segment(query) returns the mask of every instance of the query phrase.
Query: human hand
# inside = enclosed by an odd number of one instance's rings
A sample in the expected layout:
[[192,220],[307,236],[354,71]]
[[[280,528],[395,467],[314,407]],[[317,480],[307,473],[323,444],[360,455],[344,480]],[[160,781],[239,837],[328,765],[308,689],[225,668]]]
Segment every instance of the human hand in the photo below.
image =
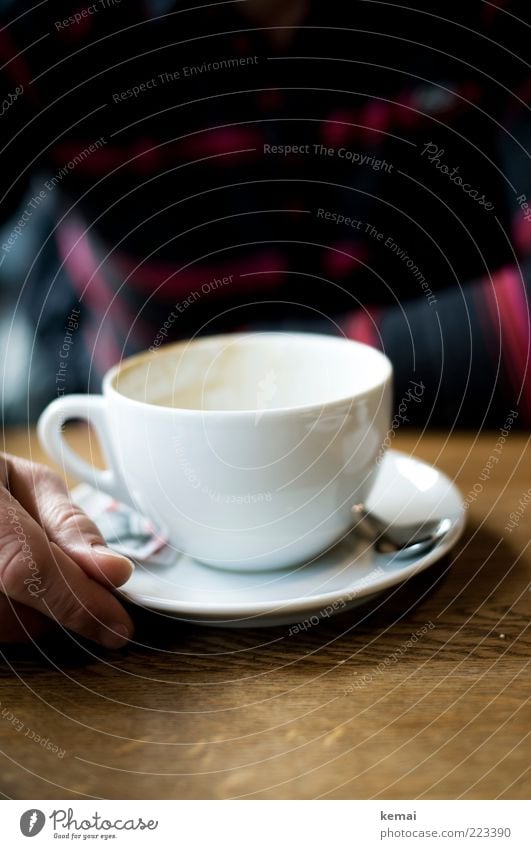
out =
[[66,486],[58,476],[45,466],[0,452],[0,642],[32,640],[59,626],[110,648],[121,648],[133,634],[133,622],[111,591],[128,580],[134,566],[127,558],[108,549],[98,529],[82,510],[71,501]]

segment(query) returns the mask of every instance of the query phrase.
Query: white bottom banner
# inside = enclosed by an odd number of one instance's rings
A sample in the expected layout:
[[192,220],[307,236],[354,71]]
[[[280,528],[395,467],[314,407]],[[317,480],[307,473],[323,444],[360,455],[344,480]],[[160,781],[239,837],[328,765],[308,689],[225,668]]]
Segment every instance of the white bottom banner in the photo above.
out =
[[28,845],[28,841],[35,838],[34,848],[75,844],[124,847],[213,847],[224,849],[262,849],[320,846],[361,847],[365,848],[398,846],[441,847],[485,846],[529,849],[531,840],[525,814],[529,814],[529,803],[519,801],[356,801],[134,801],[126,800],[36,801],[32,803],[8,800],[2,803],[2,845],[10,848]]

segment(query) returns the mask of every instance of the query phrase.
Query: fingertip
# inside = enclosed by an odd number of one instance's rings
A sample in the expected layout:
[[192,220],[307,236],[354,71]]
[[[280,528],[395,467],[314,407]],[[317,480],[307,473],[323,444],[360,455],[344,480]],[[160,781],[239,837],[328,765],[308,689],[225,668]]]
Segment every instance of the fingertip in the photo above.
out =
[[92,545],[92,551],[102,575],[114,586],[120,586],[128,581],[134,570],[134,564],[129,558],[101,544]]
[[133,633],[132,628],[121,622],[117,622],[108,626],[105,626],[100,629],[99,641],[105,648],[112,649],[119,649],[124,647],[130,640]]

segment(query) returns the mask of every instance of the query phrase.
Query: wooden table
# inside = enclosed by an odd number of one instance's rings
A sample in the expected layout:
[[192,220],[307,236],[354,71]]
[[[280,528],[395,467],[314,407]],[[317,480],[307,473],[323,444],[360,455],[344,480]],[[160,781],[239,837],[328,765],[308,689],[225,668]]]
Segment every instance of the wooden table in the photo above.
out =
[[[136,643],[119,653],[74,649],[67,639],[44,648],[9,648],[0,677],[1,790],[11,798],[387,798],[529,798],[529,639],[531,502],[511,533],[504,528],[531,485],[529,439],[513,431],[507,439],[497,465],[482,483],[484,489],[470,505],[468,531],[451,556],[393,593],[374,610],[357,609],[288,638],[287,628],[232,631],[185,626],[165,617],[133,610],[137,624]],[[422,434],[401,432],[394,442],[400,448],[436,464],[458,482],[465,497],[476,485],[500,434]],[[5,450],[43,460],[32,431],[7,432]],[[400,653],[400,647],[428,622],[434,624],[409,652]],[[369,675],[370,684],[343,695],[355,676]],[[31,731],[64,751],[62,758],[33,740]],[[72,437],[79,447],[87,449],[87,431],[77,427]]]

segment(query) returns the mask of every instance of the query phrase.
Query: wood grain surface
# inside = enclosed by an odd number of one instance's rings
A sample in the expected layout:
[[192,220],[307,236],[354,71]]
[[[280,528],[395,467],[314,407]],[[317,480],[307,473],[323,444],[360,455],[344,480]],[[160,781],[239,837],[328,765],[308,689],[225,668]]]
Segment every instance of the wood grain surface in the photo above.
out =
[[[394,446],[436,464],[458,483],[465,499],[481,479],[482,491],[471,500],[466,534],[449,557],[369,607],[342,614],[291,637],[286,627],[236,631],[187,626],[167,617],[131,608],[137,627],[135,642],[116,654],[63,636],[37,646],[4,648],[0,677],[1,791],[8,798],[374,798],[528,798],[530,790],[529,632],[531,555],[530,550],[531,502],[511,532],[505,526],[531,486],[529,439],[515,430],[507,437],[497,465],[485,476],[484,467],[500,435],[397,433]],[[4,450],[43,461],[33,430],[20,429],[5,433]],[[81,452],[95,454],[94,440],[84,427],[73,427],[69,435]],[[403,647],[417,630],[426,631],[406,651]]]

